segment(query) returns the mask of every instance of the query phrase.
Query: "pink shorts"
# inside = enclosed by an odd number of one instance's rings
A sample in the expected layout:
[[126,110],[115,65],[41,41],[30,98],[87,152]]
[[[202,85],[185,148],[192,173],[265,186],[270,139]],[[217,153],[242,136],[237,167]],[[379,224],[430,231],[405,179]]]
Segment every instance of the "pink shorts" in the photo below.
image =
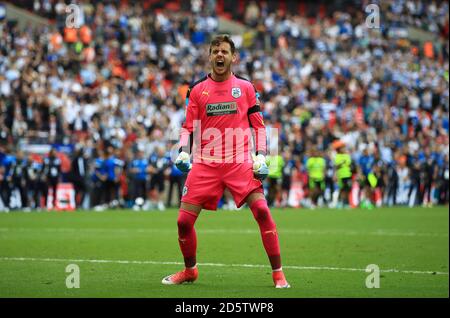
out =
[[217,205],[223,194],[225,188],[229,189],[233,197],[237,207],[241,207],[245,202],[248,195],[253,192],[264,193],[261,181],[255,178],[253,172],[252,163],[214,163],[210,164],[194,163],[191,170],[188,175],[183,190],[181,201],[187,203],[198,205],[207,210],[217,210]]

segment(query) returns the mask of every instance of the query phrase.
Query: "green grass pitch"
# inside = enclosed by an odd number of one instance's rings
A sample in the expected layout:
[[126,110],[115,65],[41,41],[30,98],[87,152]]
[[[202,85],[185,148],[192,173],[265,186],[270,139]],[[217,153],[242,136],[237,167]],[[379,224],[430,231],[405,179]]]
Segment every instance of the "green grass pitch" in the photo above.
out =
[[[135,212],[131,210],[98,212],[87,211],[67,212],[0,213],[0,297],[150,297],[154,298],[225,297],[275,298],[334,297],[449,297],[449,289],[449,212],[448,207],[416,208],[397,207],[369,210],[321,210],[271,209],[278,227],[284,270],[292,288],[284,290],[273,289],[270,268],[262,245],[258,228],[249,210],[233,211],[202,212],[197,222],[199,278],[194,284],[167,286],[161,284],[161,278],[182,268],[182,259],[177,240],[177,210],[173,209],[163,212]],[[80,288],[66,288],[66,267],[70,264],[78,264],[80,272]],[[366,278],[371,274],[364,271],[369,264],[376,264],[380,270],[380,288],[366,288]]]

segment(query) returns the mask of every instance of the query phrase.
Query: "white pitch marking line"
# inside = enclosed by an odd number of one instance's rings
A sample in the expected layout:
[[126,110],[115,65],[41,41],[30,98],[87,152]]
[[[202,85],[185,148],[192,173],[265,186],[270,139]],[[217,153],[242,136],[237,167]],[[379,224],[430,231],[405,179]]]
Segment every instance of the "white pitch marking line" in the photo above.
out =
[[[78,259],[67,259],[45,258],[14,257],[13,257],[0,257],[0,261],[30,261],[53,262],[72,262],[103,263],[126,264],[139,264],[162,265],[185,265],[181,262],[172,262],[150,261],[126,260],[100,260]],[[287,265],[282,267],[286,269],[309,270],[320,270],[343,271],[360,271],[365,272],[365,269],[351,268],[345,268],[321,266],[291,266]],[[198,263],[199,266],[228,267],[260,268],[267,268],[267,265],[249,264],[233,264],[211,263]],[[413,270],[384,269],[379,272],[386,272],[410,274],[425,274],[448,275],[448,272],[421,271]]]
[[[416,236],[435,237],[448,237],[448,233],[407,232],[404,232],[396,230],[385,230],[381,229],[370,232],[361,232],[350,230],[318,230],[296,229],[280,229],[279,234],[320,235],[328,235],[332,234],[349,235],[363,235],[386,236],[401,236],[412,237]],[[2,227],[0,229],[0,233],[12,232],[16,231],[21,232],[37,231],[44,232],[101,232],[124,233],[134,232],[137,233],[171,233],[176,232],[176,227],[172,230],[166,229],[136,228],[137,229],[128,228],[83,228],[79,229],[71,228],[44,228]],[[197,229],[198,233],[209,234],[219,234],[223,233],[242,234],[258,234],[260,230],[252,229]]]

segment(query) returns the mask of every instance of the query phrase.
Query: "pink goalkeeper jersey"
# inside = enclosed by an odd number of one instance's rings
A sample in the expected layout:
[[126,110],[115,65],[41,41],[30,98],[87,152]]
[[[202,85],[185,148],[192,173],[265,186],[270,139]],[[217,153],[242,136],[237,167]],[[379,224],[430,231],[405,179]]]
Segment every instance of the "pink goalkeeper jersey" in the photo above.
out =
[[256,152],[266,154],[266,133],[256,90],[250,81],[232,74],[226,81],[220,82],[215,81],[208,75],[192,85],[188,91],[186,99],[186,120],[181,131],[180,146],[184,147],[189,145],[189,137],[193,132],[193,142],[194,162],[213,163],[239,163],[251,161],[249,144],[254,140],[256,144]]

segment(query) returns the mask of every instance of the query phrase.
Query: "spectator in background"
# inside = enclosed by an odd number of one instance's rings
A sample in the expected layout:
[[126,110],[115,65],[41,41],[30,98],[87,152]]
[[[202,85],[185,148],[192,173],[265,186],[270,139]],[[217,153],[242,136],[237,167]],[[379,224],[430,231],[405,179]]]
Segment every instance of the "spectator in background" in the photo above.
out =
[[399,159],[399,160],[396,173],[398,176],[398,193],[397,195],[399,204],[404,205],[408,204],[409,200],[409,193],[411,185],[410,172],[407,165],[407,157],[403,154]]
[[27,185],[28,183],[28,174],[27,174],[29,162],[23,151],[19,150],[16,154],[16,159],[11,167],[12,171],[11,176],[11,191],[18,190],[19,197],[15,205],[16,208],[20,208],[26,211],[30,210],[29,209]]
[[268,205],[271,207],[278,206],[281,200],[281,188],[282,182],[283,170],[285,163],[284,159],[283,159],[282,155],[278,154],[274,155],[270,154],[266,157],[267,165],[268,163],[269,173],[267,178],[268,188]]
[[38,156],[33,156],[35,157],[31,157],[30,163],[27,168],[28,182],[27,188],[30,192],[30,197],[33,203],[30,207],[34,209],[39,210],[43,207],[41,202],[41,198],[46,194],[46,188],[47,188],[45,180],[43,159]]
[[414,155],[410,157],[409,166],[408,165],[410,185],[408,195],[408,199],[409,199],[408,203],[409,207],[413,207],[413,206],[421,204],[420,199],[421,195],[420,194],[420,190],[422,185],[421,174],[421,164],[420,160],[418,156],[417,150]]
[[1,163],[0,167],[2,170],[2,177],[0,189],[0,194],[2,197],[3,204],[8,211],[10,209],[12,186],[12,177],[13,169],[16,159],[12,152],[12,147],[8,146],[10,147],[6,147],[6,151],[3,157],[2,163]]
[[371,186],[373,187],[374,193],[374,202],[377,207],[378,207],[382,206],[383,202],[383,193],[385,192],[386,188],[385,177],[386,171],[384,171],[382,165],[376,164],[373,170],[373,174],[375,178],[376,183],[375,186],[372,180]]
[[283,154],[283,159],[285,163],[285,164],[282,171],[282,182],[281,186],[282,196],[281,206],[283,207],[287,207],[290,193],[290,191],[292,184],[292,179],[293,175],[296,170],[296,162],[292,155],[289,151],[284,151]]
[[260,10],[258,6],[255,1],[251,1],[248,5],[245,10],[245,14],[244,18],[246,24],[253,28],[256,27],[257,24],[260,20]]
[[389,163],[387,167],[387,171],[384,176],[384,184],[386,184],[386,190],[384,193],[384,198],[383,202],[384,204],[389,206],[396,205],[397,203],[397,196],[399,185],[399,180],[396,167],[394,161],[393,161]]
[[324,179],[325,187],[324,194],[323,196],[328,205],[331,206],[332,200],[332,196],[335,190],[335,183],[333,182],[334,178],[334,171],[333,162],[330,158],[329,154],[326,151],[324,156],[326,163],[325,181]]
[[345,149],[345,145],[342,141],[338,140],[333,143],[333,147],[336,151],[334,159],[334,163],[336,176],[339,189],[339,200],[338,207],[349,207],[349,196],[352,185],[352,161],[351,156],[347,153]]
[[225,188],[221,199],[218,204],[222,204],[222,208],[226,210],[235,211],[239,210],[243,207],[239,208],[238,208],[236,204],[232,195],[232,194],[228,188]]
[[422,181],[423,185],[420,190],[420,201],[422,204],[422,206],[428,207],[432,207],[433,203],[432,194],[433,189],[435,186],[435,180],[437,173],[438,168],[438,164],[436,163],[431,155],[430,148],[426,148],[425,157],[421,164],[421,170],[420,177]]
[[116,159],[114,153],[114,147],[111,145],[106,145],[105,159],[103,163],[105,171],[106,178],[103,184],[103,190],[105,194],[104,199],[105,197],[104,203],[105,207],[112,207],[113,200],[115,200],[116,191],[117,191],[116,187],[117,181],[119,177],[116,173],[117,171]]
[[[146,202],[148,198],[147,194],[148,190],[148,168],[149,162],[144,156],[144,152],[142,148],[139,148],[137,152],[136,158],[132,160],[129,166],[131,185],[133,203],[134,201],[133,209],[140,210],[140,209],[144,202]],[[139,197],[143,200],[136,201]]]
[[[254,25],[254,16],[260,16],[253,30],[257,37],[236,35],[240,60],[235,71],[253,82],[260,96],[265,121],[280,131],[274,141],[297,162],[304,162],[307,151],[315,144],[326,152],[334,139],[344,140],[351,154],[358,153],[362,145],[377,144],[372,149],[381,153],[381,171],[389,171],[389,175],[396,176],[400,165],[395,160],[415,149],[424,149],[429,145],[439,172],[436,178],[436,195],[443,194],[441,202],[446,202],[444,155],[448,154],[449,115],[448,72],[448,1],[419,1],[417,6],[407,1],[386,0],[379,4],[384,15],[382,29],[368,29],[365,23],[364,3],[352,2],[350,7],[337,3],[327,5],[327,12],[319,11],[319,3],[309,2],[305,4],[308,15],[297,14],[298,4],[287,1],[288,13],[276,2],[245,2],[246,6],[237,8],[232,2],[224,2],[225,12],[238,16],[248,25]],[[110,143],[127,151],[139,144],[144,146],[147,159],[155,153],[155,147],[165,145],[176,136],[184,113],[184,98],[188,85],[205,75],[200,71],[208,61],[201,52],[209,37],[217,31],[218,24],[213,1],[196,2],[191,12],[190,1],[183,2],[181,10],[167,10],[168,3],[154,1],[148,8],[144,2],[129,3],[85,1],[81,4],[83,24],[81,28],[63,38],[65,20],[57,13],[64,12],[65,2],[36,0],[35,13],[56,17],[59,28],[22,29],[6,21],[0,22],[0,144],[47,143],[51,140],[74,145],[81,140],[99,145]],[[414,25],[426,30],[434,40],[423,46],[397,32],[408,25]],[[395,197],[400,188],[390,176],[386,181],[384,197],[393,203],[398,198],[409,202],[409,195]],[[326,197],[336,185],[331,178],[332,165],[328,165]],[[95,161],[92,156],[89,160],[90,172]],[[19,0],[13,3],[27,5],[25,1]],[[354,157],[355,166],[359,166],[358,158]],[[411,173],[409,164],[404,172]]]
[[[57,199],[56,192],[59,181],[60,183],[61,169],[61,160],[57,156],[56,149],[52,147],[45,159],[44,157],[43,175],[45,183],[46,181],[45,196],[45,208],[56,208]],[[49,191],[50,189],[52,194],[51,196],[52,201],[48,203]]]
[[149,162],[150,167],[149,170],[151,176],[150,185],[150,191],[152,191],[152,196],[153,198],[151,206],[155,206],[161,211],[165,210],[165,206],[162,197],[164,192],[165,186],[165,179],[169,174],[170,162],[170,158],[166,155],[166,151],[163,147],[159,147],[156,149],[156,153],[151,156]]
[[176,186],[177,191],[178,195],[176,202],[178,202],[177,207],[181,201],[182,194],[182,190],[184,186],[185,178],[185,176],[172,162],[170,166],[169,187],[167,201],[167,207],[172,207],[172,198],[174,187]]
[[[0,212],[9,212],[9,207],[3,202],[3,198],[0,191]],[[1,185],[4,178],[4,167],[0,165],[0,183]]]
[[318,205],[318,201],[319,197],[323,196],[325,188],[325,183],[326,163],[325,159],[321,156],[319,151],[316,147],[311,150],[310,155],[306,162],[306,168],[308,172],[309,183],[309,191],[311,202],[311,207],[314,208]]
[[369,151],[368,146],[364,148],[362,156],[359,158],[359,162],[358,166],[360,167],[360,186],[362,190],[363,194],[361,197],[361,206],[365,208],[372,209],[373,207],[373,203],[372,201],[374,193],[374,188],[376,187],[377,179],[373,172],[373,170],[375,163],[375,158]]
[[112,202],[112,207],[115,207],[124,206],[123,196],[121,194],[121,186],[123,181],[124,176],[123,174],[126,169],[126,164],[124,160],[122,158],[121,151],[118,147],[114,149],[114,154],[113,158],[114,162],[114,174],[115,172],[114,186]]
[[77,207],[82,207],[85,197],[88,192],[88,161],[85,154],[85,151],[82,145],[78,144],[76,147],[75,153],[71,161],[70,177],[69,178],[70,182],[74,185],[75,195],[75,202]]
[[437,181],[438,195],[438,203],[441,204],[448,204],[449,200],[449,155],[445,154],[443,162],[439,167],[439,168],[437,176],[438,183]]
[[105,188],[106,188],[105,184],[107,180],[107,174],[105,166],[106,155],[104,151],[98,148],[97,155],[93,161],[93,169],[91,177],[92,187],[91,196],[90,194],[91,202],[91,206],[97,211],[101,211],[105,207],[101,207],[106,203],[105,197],[106,195]]

